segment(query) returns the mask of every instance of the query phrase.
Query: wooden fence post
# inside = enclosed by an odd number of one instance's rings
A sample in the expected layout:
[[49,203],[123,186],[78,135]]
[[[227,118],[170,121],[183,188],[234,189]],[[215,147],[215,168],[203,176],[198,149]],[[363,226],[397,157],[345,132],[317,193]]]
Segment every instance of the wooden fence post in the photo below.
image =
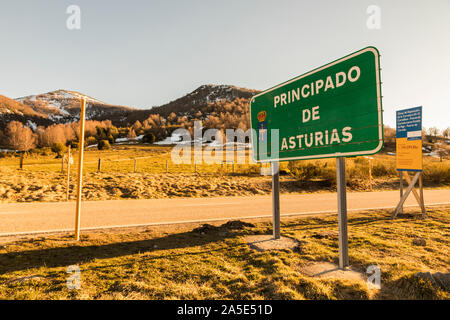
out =
[[75,237],[76,241],[80,241],[80,231],[81,211],[82,195],[83,173],[84,144],[85,138],[85,120],[86,106],[86,102],[85,98],[81,98],[80,117],[80,126],[79,145],[78,149],[79,149],[78,173],[77,196],[76,208],[75,225]]
[[20,166],[19,164],[21,170],[22,168],[23,170],[23,163],[24,157],[24,153],[21,153],[20,158]]
[[70,176],[71,158],[71,147],[70,145],[68,150],[67,167],[67,180],[66,197],[66,201],[69,201],[69,197],[70,183]]
[[137,161],[138,160],[134,159],[134,173],[138,172],[137,171]]
[[99,158],[98,161],[98,172],[101,172],[101,158]]

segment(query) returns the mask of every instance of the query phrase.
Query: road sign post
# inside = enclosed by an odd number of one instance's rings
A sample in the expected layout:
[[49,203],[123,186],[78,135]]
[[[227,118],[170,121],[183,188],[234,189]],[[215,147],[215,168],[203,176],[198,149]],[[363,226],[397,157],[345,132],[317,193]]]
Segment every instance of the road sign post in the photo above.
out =
[[273,216],[273,233],[274,239],[280,239],[280,210],[279,187],[279,163],[277,162],[273,162],[271,163],[272,173],[272,194]]
[[79,142],[78,146],[79,150],[78,176],[77,197],[76,209],[75,226],[75,237],[76,241],[80,241],[80,223],[81,207],[82,193],[82,189],[83,175],[82,177],[83,169],[84,143],[85,129],[85,117],[86,101],[83,97],[81,101],[80,116],[80,127]]
[[336,159],[336,170],[338,202],[338,217],[339,239],[339,268],[343,269],[347,268],[349,264],[348,251],[348,242],[347,219],[347,210],[346,187],[345,160],[346,159],[342,157]]
[[[253,161],[276,163],[282,161],[327,158],[337,158],[339,209],[340,249],[340,264],[343,269],[348,263],[345,181],[345,162],[344,157],[369,155],[379,152],[383,146],[383,131],[379,53],[375,47],[367,47],[267,90],[252,97],[250,104],[250,120],[252,131],[251,139]],[[274,197],[278,192],[277,176],[273,175],[274,236],[278,231],[279,207],[278,198]]]

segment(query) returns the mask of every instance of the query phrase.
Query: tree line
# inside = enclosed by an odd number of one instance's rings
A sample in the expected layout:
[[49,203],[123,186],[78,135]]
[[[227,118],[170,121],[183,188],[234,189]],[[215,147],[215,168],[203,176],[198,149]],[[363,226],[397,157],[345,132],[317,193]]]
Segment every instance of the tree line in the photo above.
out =
[[[143,142],[150,143],[162,140],[171,135],[176,128],[185,128],[193,134],[194,121],[201,121],[204,129],[214,128],[220,130],[225,138],[225,129],[241,129],[245,131],[250,128],[249,98],[236,98],[231,101],[225,99],[208,103],[195,109],[191,108],[189,112],[177,113],[172,112],[166,117],[156,114],[152,114],[143,121],[138,121],[127,127],[117,127],[109,120],[101,121],[87,120],[85,126],[86,145],[98,144],[99,148],[106,148],[115,143],[116,139],[125,137],[132,139],[141,136]],[[76,147],[79,139],[79,122],[63,124],[56,124],[46,127],[40,126],[33,129],[17,121],[11,121],[7,126],[4,132],[0,131],[0,147],[23,151],[27,151],[34,148],[54,147],[56,143],[63,146],[71,145]],[[423,140],[430,142],[436,141],[438,136],[448,140],[450,136],[450,127],[440,131],[435,127],[423,130]],[[385,144],[395,146],[395,129],[384,125],[384,134]]]

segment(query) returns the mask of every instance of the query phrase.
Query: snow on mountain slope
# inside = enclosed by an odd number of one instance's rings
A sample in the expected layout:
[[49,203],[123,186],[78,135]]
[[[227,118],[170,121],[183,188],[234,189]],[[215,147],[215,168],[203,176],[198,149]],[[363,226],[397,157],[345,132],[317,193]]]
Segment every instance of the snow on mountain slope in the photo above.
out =
[[48,93],[18,98],[17,101],[29,106],[38,112],[46,114],[48,118],[56,123],[64,123],[78,121],[80,112],[80,102],[83,97],[86,99],[87,108],[86,115],[86,119],[91,120],[113,120],[118,117],[122,117],[134,109],[127,107],[111,105],[101,101],[74,91],[62,90],[58,90]]
[[30,126],[41,125],[49,125],[55,123],[67,123],[79,121],[80,111],[80,101],[82,97],[86,98],[87,105],[86,114],[86,120],[111,120],[115,126],[125,126],[133,124],[137,120],[142,121],[146,119],[152,114],[159,114],[165,118],[172,112],[178,115],[184,115],[191,117],[200,109],[209,104],[213,104],[223,100],[231,101],[237,98],[250,98],[259,91],[228,85],[215,85],[209,84],[201,86],[195,90],[175,100],[161,106],[147,109],[140,109],[114,105],[109,104],[75,91],[63,90],[58,90],[42,94],[26,96],[14,100],[1,96],[5,102],[3,108],[0,101],[0,129],[4,128],[9,121],[16,120]]
[[236,98],[250,98],[260,91],[250,89],[242,88],[230,85],[216,85],[208,84],[201,86],[192,92],[176,100],[152,109],[153,113],[158,113],[164,116],[166,116],[173,112],[177,114],[185,114],[191,112],[193,108],[194,110],[199,108],[198,107],[223,100],[230,101],[234,100]]

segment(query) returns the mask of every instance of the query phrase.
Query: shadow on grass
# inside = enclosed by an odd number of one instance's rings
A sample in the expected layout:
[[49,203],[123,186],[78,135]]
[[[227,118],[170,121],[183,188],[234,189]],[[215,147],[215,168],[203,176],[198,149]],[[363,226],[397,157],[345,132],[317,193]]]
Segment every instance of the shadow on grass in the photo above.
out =
[[[329,226],[337,226],[338,221],[337,218],[337,212],[335,219],[330,219],[329,220],[327,216],[323,217],[313,217],[307,220],[303,220],[283,223],[283,227],[291,228],[292,227],[307,227],[308,230],[319,229]],[[401,219],[392,220],[390,215],[384,214],[382,216],[376,212],[361,212],[367,216],[359,217],[348,217],[348,225],[351,226],[364,225],[377,224],[381,224],[394,221],[397,222]],[[417,218],[417,215],[413,214],[405,214],[399,218],[406,219],[412,219]]]
[[[211,227],[215,229],[204,232],[193,231],[175,234],[153,239],[113,243],[102,245],[71,245],[63,247],[49,248],[5,253],[0,255],[0,275],[6,273],[34,268],[46,267],[53,268],[79,264],[91,261],[94,259],[106,259],[119,257],[136,254],[165,250],[189,248],[193,247],[206,245],[223,240],[235,238],[241,234],[238,232],[232,232],[226,229],[219,227]],[[192,253],[197,254],[214,251],[222,250],[225,248],[221,248],[216,250],[210,250]],[[175,256],[192,254],[191,253],[185,253],[172,255]],[[166,254],[153,258],[169,257]],[[82,238],[82,243],[90,240]]]
[[[410,274],[393,281],[389,281],[381,286],[381,290],[376,294],[376,299],[392,299],[393,296],[396,299],[407,299],[430,300],[440,300],[445,299],[445,291],[448,295],[448,290],[434,286],[430,280],[423,280],[413,274]],[[440,289],[443,292],[439,292]]]

